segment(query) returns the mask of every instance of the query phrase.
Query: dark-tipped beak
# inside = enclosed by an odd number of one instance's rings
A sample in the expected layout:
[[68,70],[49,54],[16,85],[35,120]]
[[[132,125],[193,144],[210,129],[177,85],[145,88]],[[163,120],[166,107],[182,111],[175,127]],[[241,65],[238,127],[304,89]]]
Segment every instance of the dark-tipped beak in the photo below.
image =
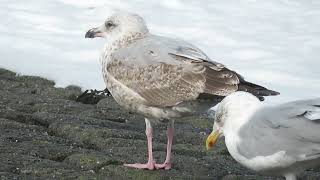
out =
[[85,38],[92,38],[99,37],[103,37],[101,31],[98,30],[98,28],[93,28],[91,29],[85,34]]

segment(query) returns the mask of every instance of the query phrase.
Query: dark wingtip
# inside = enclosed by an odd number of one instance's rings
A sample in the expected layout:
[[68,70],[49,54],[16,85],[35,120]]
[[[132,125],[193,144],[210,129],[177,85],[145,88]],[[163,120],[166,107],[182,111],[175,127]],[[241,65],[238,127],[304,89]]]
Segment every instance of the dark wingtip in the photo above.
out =
[[270,90],[269,89],[270,93],[270,96],[273,96],[280,95],[280,93],[276,91]]
[[276,91],[270,90],[268,90],[268,94],[265,94],[262,96],[256,96],[258,97],[260,101],[264,101],[265,99],[263,96],[273,96],[280,95],[280,93]]

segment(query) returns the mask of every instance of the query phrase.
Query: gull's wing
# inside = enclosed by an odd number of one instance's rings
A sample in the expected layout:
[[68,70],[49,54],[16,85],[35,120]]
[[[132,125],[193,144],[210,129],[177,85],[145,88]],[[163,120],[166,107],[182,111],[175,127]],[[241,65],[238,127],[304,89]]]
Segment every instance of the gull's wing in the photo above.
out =
[[271,155],[277,152],[284,151],[288,157],[292,158],[295,161],[302,161],[320,158],[320,98],[317,99],[298,101],[288,103],[273,107],[265,108],[257,111],[243,128],[241,128],[239,135],[243,139],[242,143],[238,146],[238,150],[247,158],[253,158],[257,156],[266,156]]
[[111,61],[108,62],[107,67],[108,74],[112,76],[121,83],[137,93],[146,100],[147,104],[153,106],[173,106],[181,102],[195,100],[202,94],[208,95],[213,97],[218,96],[225,96],[242,88],[245,90],[250,89],[259,91],[263,95],[273,93],[264,88],[250,83],[245,84],[243,78],[235,72],[228,69],[221,64],[210,60],[202,51],[192,45],[180,40],[166,38],[164,37],[150,35],[114,52],[111,56]]

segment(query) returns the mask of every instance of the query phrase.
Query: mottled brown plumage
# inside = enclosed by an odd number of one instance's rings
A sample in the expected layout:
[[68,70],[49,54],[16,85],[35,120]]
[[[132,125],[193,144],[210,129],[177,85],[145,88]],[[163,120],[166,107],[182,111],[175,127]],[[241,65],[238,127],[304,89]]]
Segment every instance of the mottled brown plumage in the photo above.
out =
[[[160,107],[167,107],[174,106],[182,102],[189,101],[196,101],[201,93],[209,94],[213,96],[226,96],[231,93],[239,90],[250,92],[259,97],[279,94],[265,88],[245,81],[240,75],[235,72],[230,70],[221,64],[210,60],[203,52],[193,46],[182,41],[158,36],[148,35],[145,38],[139,39],[116,51],[109,55],[110,60],[107,64],[107,69],[108,73],[121,83],[141,96],[145,101],[145,105]],[[166,46],[166,44],[174,45],[176,46]]]
[[[150,34],[142,18],[137,15],[127,13],[112,15],[101,27],[90,29],[85,36],[89,38],[98,37],[105,37],[108,41],[102,54],[101,59],[103,76],[108,89],[116,101],[123,107],[133,112],[140,113],[146,117],[146,132],[148,140],[149,159],[147,164],[129,164],[130,167],[151,169],[158,168],[171,169],[171,147],[173,135],[173,119],[200,114],[221,101],[223,97],[233,92],[240,90],[250,92],[257,96],[262,96],[277,95],[278,93],[257,85],[247,82],[237,73],[228,69],[222,64],[212,60],[198,48],[184,41]],[[152,156],[152,131],[151,122],[156,122],[164,119],[169,120],[167,154],[165,163],[160,165],[155,163]]]

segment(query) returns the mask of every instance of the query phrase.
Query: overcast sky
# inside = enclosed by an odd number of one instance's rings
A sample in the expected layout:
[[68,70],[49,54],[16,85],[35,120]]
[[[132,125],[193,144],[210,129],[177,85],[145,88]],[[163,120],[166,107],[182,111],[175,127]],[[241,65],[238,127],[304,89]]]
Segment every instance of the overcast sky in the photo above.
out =
[[79,85],[85,89],[90,88],[103,89],[104,85],[101,75],[98,58],[104,42],[102,39],[84,39],[85,32],[92,27],[99,25],[112,13],[119,10],[138,13],[145,18],[151,31],[156,34],[180,38],[190,42],[201,48],[210,57],[214,60],[222,63],[241,74],[248,80],[278,91],[282,94],[278,97],[268,98],[267,103],[277,103],[292,100],[319,96],[320,84],[320,31],[320,1],[316,0],[303,1],[299,0],[219,0],[193,1],[175,0],[153,1],[135,0],[131,1],[83,0],[31,0],[27,1],[15,0],[0,0],[0,37],[0,66],[28,75],[40,75],[56,81],[58,86],[65,86],[71,84]]

